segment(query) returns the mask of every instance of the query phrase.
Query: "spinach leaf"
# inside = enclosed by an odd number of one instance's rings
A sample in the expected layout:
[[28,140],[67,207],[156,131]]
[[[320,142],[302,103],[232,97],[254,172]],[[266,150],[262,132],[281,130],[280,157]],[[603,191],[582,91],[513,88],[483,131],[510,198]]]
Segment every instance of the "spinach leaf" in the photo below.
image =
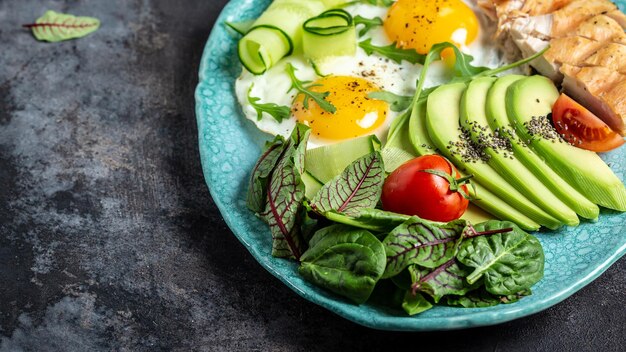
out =
[[476,225],[475,230],[480,232],[512,227],[513,231],[487,236],[482,236],[470,238],[464,241],[459,248],[457,259],[462,263],[475,269],[467,278],[468,283],[473,283],[484,277],[485,287],[490,293],[498,295],[510,295],[528,289],[543,277],[544,265],[544,253],[541,245],[537,239],[522,230],[512,222],[492,220]]
[[489,293],[483,287],[481,288],[470,292],[462,296],[456,296],[452,295],[446,297],[445,304],[451,306],[458,306],[466,308],[478,308],[494,306],[500,304],[498,297]]
[[479,286],[479,282],[472,285],[467,283],[466,278],[471,271],[460,265],[454,257],[452,259],[438,267],[426,275],[421,277],[411,285],[412,292],[421,292],[426,293],[432,297],[437,304],[443,296],[450,295],[463,295]]
[[294,129],[278,162],[271,173],[264,212],[259,215],[269,224],[273,240],[272,255],[278,257],[291,257],[299,260],[305,246],[300,233],[300,228],[297,224],[305,194],[305,186],[301,179],[301,175],[304,170],[304,155],[310,131],[309,127],[298,123]]
[[273,117],[277,122],[281,123],[285,119],[289,118],[291,112],[291,108],[287,106],[281,106],[274,103],[259,103],[260,98],[256,97],[253,97],[250,95],[253,88],[254,84],[251,84],[248,90],[247,97],[250,104],[255,110],[257,114],[257,120],[259,121],[263,118],[263,113],[266,113]]
[[402,307],[408,315],[415,315],[423,312],[431,308],[432,308],[432,304],[422,295],[418,293],[413,294],[411,291],[407,291],[405,295],[402,303]]
[[436,268],[454,257],[462,237],[462,233],[468,229],[468,223],[463,220],[458,220],[444,224],[438,224],[415,217],[412,217],[389,233],[383,242],[387,257],[387,266],[382,277],[387,278],[395,276],[410,264],[416,264],[428,268]]
[[354,22],[356,26],[361,25],[365,26],[358,33],[359,37],[361,37],[365,35],[369,30],[375,27],[381,26],[383,25],[383,21],[380,17],[368,18],[363,17],[359,15],[358,15],[354,17]]
[[531,294],[531,290],[524,290],[512,295],[503,296],[499,296],[491,294],[483,287],[461,296],[447,296],[445,302],[446,305],[453,306],[458,306],[468,308],[477,308],[494,306],[502,303],[507,304],[516,302],[520,299]]
[[410,218],[410,216],[372,208],[364,208],[353,211],[350,216],[332,211],[327,212],[323,214],[328,220],[376,232],[388,232],[395,228]]
[[358,159],[346,167],[346,169],[339,175],[325,184],[318,192],[311,202],[311,208],[315,211],[321,214],[331,211],[348,215],[354,214],[361,209],[375,207],[380,197],[385,176],[383,162],[379,152],[374,152]]
[[264,210],[266,204],[268,183],[270,174],[275,167],[286,146],[283,136],[277,136],[273,141],[266,144],[266,148],[253,169],[250,179],[247,195],[247,207],[254,212],[258,214]]
[[420,54],[413,49],[407,49],[397,48],[395,42],[387,46],[376,46],[371,43],[371,39],[367,39],[359,43],[359,46],[369,55],[376,53],[386,57],[400,64],[403,60],[415,64],[424,62],[425,55]]
[[344,225],[333,225],[316,232],[310,242],[310,248],[302,255],[299,273],[308,280],[318,285],[350,299],[359,305],[368,299],[385,268],[385,254],[383,246],[378,239],[366,230],[352,228]]
[[408,109],[411,105],[412,100],[414,96],[404,96],[398,95],[394,93],[386,91],[376,91],[368,94],[367,97],[370,98],[384,101],[388,103],[392,111],[400,112]]

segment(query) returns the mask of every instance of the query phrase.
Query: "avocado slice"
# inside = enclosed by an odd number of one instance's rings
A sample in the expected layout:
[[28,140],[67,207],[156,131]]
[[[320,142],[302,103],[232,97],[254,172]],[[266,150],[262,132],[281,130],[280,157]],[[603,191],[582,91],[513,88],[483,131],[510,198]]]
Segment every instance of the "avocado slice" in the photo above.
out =
[[521,75],[508,75],[499,78],[492,86],[488,93],[486,104],[486,112],[489,124],[493,131],[497,131],[501,137],[507,138],[514,152],[515,157],[519,160],[545,185],[569,207],[575,211],[580,217],[596,221],[599,215],[599,208],[562,178],[541,158],[524,143],[520,139],[517,134],[511,127],[507,113],[505,101],[508,87],[515,82],[526,77]]
[[430,137],[441,153],[446,156],[460,169],[474,175],[475,179],[496,195],[507,200],[508,203],[541,225],[551,229],[555,229],[563,225],[560,221],[550,215],[534,204],[512,186],[494,170],[488,165],[476,157],[475,151],[468,145],[468,141],[461,137],[459,120],[460,116],[459,105],[466,87],[464,83],[454,83],[441,86],[429,95],[427,105],[426,124]]
[[562,140],[548,120],[553,106],[559,95],[558,91],[550,79],[542,76],[532,76],[517,81],[507,89],[506,98],[507,112],[510,122],[521,138],[525,142],[539,155],[544,158],[553,169],[592,202],[604,207],[620,211],[626,211],[626,188],[620,180],[596,153],[575,147]]
[[577,214],[556,196],[530,171],[516,157],[507,139],[501,137],[492,130],[488,123],[485,110],[488,91],[495,81],[496,77],[481,77],[470,81],[462,97],[460,107],[461,119],[461,125],[466,133],[476,144],[480,146],[488,158],[487,163],[519,191],[549,214],[569,226],[575,226],[580,223]]
[[[509,220],[516,223],[522,228],[529,231],[539,230],[540,225],[519,211],[500,199],[473,179],[472,183],[475,188],[469,188],[470,195],[474,198],[461,218],[469,221],[472,223],[478,223],[495,218]],[[409,137],[412,145],[418,156],[434,154],[438,151],[428,134],[426,123],[426,100],[417,102],[415,106],[409,121]]]

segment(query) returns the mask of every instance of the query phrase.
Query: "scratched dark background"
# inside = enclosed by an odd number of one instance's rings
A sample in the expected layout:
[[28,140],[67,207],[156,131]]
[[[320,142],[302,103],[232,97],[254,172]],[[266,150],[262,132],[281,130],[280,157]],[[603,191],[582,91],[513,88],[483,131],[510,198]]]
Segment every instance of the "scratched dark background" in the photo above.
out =
[[[462,331],[412,334],[375,331],[360,327],[300,298],[259,266],[227,229],[205,186],[199,162],[193,95],[201,53],[214,21],[226,0],[170,1],[0,0],[0,351],[148,351],[231,350],[312,351],[390,349],[409,343],[417,350],[429,345],[439,351],[624,351],[626,343],[626,260],[622,259],[590,285],[561,304],[533,316],[497,326]],[[101,18],[102,28],[87,38],[55,44],[39,43],[20,25],[38,18],[47,9]]]

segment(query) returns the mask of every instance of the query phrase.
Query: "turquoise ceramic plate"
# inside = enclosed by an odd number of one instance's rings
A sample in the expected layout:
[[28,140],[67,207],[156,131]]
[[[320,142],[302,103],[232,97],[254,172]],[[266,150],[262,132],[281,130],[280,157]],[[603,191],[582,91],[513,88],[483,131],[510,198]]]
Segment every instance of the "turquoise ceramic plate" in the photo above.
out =
[[[526,316],[540,311],[562,301],[596,278],[626,252],[626,215],[604,210],[598,223],[585,223],[578,227],[565,229],[556,233],[537,234],[546,252],[545,276],[533,289],[533,295],[513,304],[473,309],[437,307],[415,317],[407,317],[401,312],[368,305],[356,306],[305,281],[298,275],[294,261],[272,258],[271,253],[271,238],[268,227],[245,208],[245,196],[248,175],[260,153],[262,142],[270,137],[255,130],[252,123],[244,119],[234,96],[233,84],[241,69],[235,51],[236,41],[223,26],[224,21],[238,21],[257,17],[268,4],[269,0],[232,0],[221,14],[206,46],[200,68],[200,83],[196,92],[196,107],[201,157],[205,177],[212,196],[231,230],[262,266],[301,296],[355,322],[372,328],[394,330],[431,330],[454,329],[495,324]],[[623,181],[626,171],[626,147],[608,154],[603,157]]]

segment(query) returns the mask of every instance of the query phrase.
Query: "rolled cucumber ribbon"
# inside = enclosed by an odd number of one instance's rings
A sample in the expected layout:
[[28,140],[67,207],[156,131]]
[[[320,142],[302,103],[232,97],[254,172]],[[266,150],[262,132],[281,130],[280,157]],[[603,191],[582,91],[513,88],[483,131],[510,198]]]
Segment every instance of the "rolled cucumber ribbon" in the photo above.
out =
[[302,26],[305,21],[331,8],[347,4],[349,0],[275,0],[253,24],[250,29],[239,42],[238,47],[239,58],[245,68],[253,74],[262,74],[284,57],[301,48],[303,30]]

